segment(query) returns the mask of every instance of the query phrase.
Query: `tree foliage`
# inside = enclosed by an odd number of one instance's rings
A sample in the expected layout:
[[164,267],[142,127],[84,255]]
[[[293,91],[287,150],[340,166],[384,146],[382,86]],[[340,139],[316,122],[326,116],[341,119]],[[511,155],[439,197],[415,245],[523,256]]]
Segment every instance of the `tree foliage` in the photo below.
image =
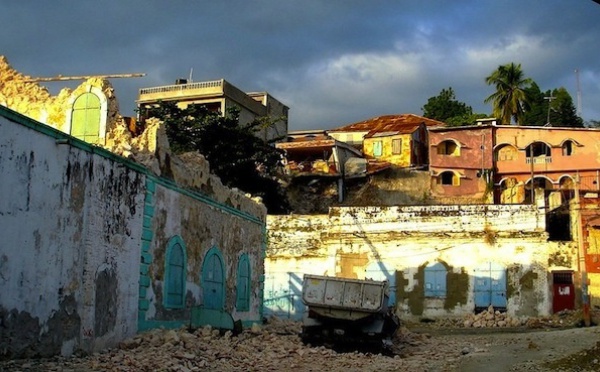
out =
[[527,94],[526,88],[530,86],[533,80],[525,77],[520,64],[510,63],[505,65],[501,65],[494,71],[485,80],[487,84],[495,86],[496,91],[484,100],[485,103],[492,103],[493,111],[493,115],[500,120],[501,124],[509,124],[514,120],[519,125],[524,125],[524,114],[529,108],[529,98]]
[[526,94],[529,98],[529,109],[524,113],[523,124],[529,126],[544,126],[547,122],[548,100],[545,99],[546,95],[541,91],[537,83],[533,82],[529,87],[525,88]]
[[472,108],[466,104],[457,100],[456,99],[452,86],[447,89],[442,89],[438,96],[430,97],[422,109],[425,117],[439,121],[446,122],[450,119],[456,117],[464,117],[472,114]]
[[537,126],[548,125],[556,127],[583,127],[585,122],[576,114],[576,110],[572,98],[566,89],[562,87],[544,92],[541,92],[537,84],[533,82],[530,87],[526,89],[530,99],[529,104],[529,109],[525,112],[524,119],[525,125]]
[[569,127],[575,127],[580,128],[584,127],[584,122],[582,118],[577,115],[576,109],[572,98],[568,92],[564,87],[561,87],[552,91],[552,96],[556,98],[550,103],[550,123],[552,126]]
[[481,113],[472,113],[472,114],[460,116],[457,116],[447,119],[446,124],[449,127],[455,127],[459,126],[472,125],[476,124],[477,119],[481,119],[489,117],[489,115]]
[[239,109],[231,109],[223,116],[218,113],[209,111],[204,105],[191,105],[183,109],[171,102],[160,102],[158,107],[148,109],[143,116],[159,118],[164,122],[172,151],[178,153],[198,151],[209,161],[211,171],[219,177],[225,186],[237,188],[253,195],[262,197],[265,205],[270,213],[278,214],[288,212],[288,206],[284,193],[277,179],[283,157],[283,152],[256,136],[256,132],[267,125],[268,120],[260,119],[246,125],[239,125]]
[[444,89],[436,96],[429,98],[427,102],[422,108],[425,117],[444,122],[449,127],[469,125],[475,124],[477,119],[484,118],[488,116],[487,114],[473,113],[472,107],[463,102],[457,100],[452,87],[447,88],[449,89]]

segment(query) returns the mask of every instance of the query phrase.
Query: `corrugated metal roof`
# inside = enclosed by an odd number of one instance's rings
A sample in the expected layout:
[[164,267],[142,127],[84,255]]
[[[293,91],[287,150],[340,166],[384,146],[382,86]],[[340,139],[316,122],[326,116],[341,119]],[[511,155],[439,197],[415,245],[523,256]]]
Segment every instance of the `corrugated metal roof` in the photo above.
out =
[[444,126],[445,123],[435,120],[412,114],[399,114],[397,115],[388,115],[375,117],[359,122],[329,130],[329,132],[393,132],[396,134],[403,134],[412,133],[419,125],[424,124],[428,127]]
[[292,142],[286,142],[276,143],[275,146],[282,149],[301,148],[331,147],[334,146],[336,143],[334,139],[330,139],[326,139],[306,140],[296,140]]

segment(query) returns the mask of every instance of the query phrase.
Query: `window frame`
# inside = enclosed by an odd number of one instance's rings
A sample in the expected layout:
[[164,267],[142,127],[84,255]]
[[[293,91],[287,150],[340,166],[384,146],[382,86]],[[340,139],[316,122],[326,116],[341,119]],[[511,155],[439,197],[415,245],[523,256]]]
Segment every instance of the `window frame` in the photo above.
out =
[[375,141],[373,141],[373,156],[376,157],[382,157],[383,155],[383,141],[379,140]]
[[394,138],[396,139],[392,139],[392,154],[395,155],[400,155],[402,152],[402,138]]
[[[453,140],[447,139],[448,140],[444,140],[437,145],[437,154],[443,156],[452,156],[459,157],[461,152],[460,150],[460,146],[457,142]],[[452,147],[448,146],[451,145]]]
[[[438,177],[440,185],[447,186],[460,186],[460,177],[455,173],[457,172],[449,171],[444,171],[439,174]],[[449,174],[450,176],[451,174],[451,180],[448,182],[447,178]]]
[[569,140],[566,140],[561,147],[562,151],[562,155],[565,156],[569,157],[573,155],[574,149],[574,145],[573,141]]
[[105,144],[106,139],[108,112],[108,101],[106,96],[101,89],[87,84],[83,90],[75,90],[77,95],[73,94],[69,99],[69,108],[66,113],[66,118],[65,122],[66,124],[61,130],[70,135],[72,135],[73,119],[75,111],[74,105],[76,100],[86,93],[94,94],[100,101],[100,118],[97,141],[92,144]]

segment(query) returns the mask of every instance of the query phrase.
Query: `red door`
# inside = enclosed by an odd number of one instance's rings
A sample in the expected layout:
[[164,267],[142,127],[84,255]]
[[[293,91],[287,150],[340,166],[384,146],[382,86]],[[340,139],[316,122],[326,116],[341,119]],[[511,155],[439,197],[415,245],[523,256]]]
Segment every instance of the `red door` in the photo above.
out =
[[569,271],[567,272],[553,272],[553,312],[555,313],[564,310],[574,310],[575,298],[573,279],[573,273]]

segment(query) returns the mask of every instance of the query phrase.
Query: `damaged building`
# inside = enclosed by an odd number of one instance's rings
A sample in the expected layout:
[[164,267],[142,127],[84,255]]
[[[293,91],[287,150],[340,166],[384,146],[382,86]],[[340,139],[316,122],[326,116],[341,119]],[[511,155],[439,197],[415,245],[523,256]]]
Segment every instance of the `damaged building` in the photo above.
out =
[[[88,79],[73,91],[64,90],[56,97],[14,70],[1,58],[2,80],[0,87],[0,189],[0,234],[3,238],[0,247],[0,358],[69,355],[77,351],[92,352],[112,347],[141,331],[152,328],[209,325],[232,329],[235,322],[248,325],[262,320],[266,210],[262,203],[238,191],[223,186],[218,178],[210,173],[208,162],[198,153],[175,156],[170,150],[164,127],[157,120],[148,120],[146,131],[133,139],[124,119],[119,114],[115,96],[109,83],[102,79]],[[85,134],[73,129],[85,127]]]
[[390,304],[402,319],[429,317],[459,317],[486,309],[491,305],[515,317],[543,316],[559,310],[575,308],[576,297],[574,284],[577,280],[577,243],[549,241],[545,226],[544,209],[534,205],[477,205],[465,206],[442,206],[362,207],[332,207],[328,215],[297,215],[268,217],[269,245],[267,249],[265,291],[265,313],[296,319],[303,317],[304,308],[301,301],[302,277],[304,273],[362,279],[387,280],[390,288]]

